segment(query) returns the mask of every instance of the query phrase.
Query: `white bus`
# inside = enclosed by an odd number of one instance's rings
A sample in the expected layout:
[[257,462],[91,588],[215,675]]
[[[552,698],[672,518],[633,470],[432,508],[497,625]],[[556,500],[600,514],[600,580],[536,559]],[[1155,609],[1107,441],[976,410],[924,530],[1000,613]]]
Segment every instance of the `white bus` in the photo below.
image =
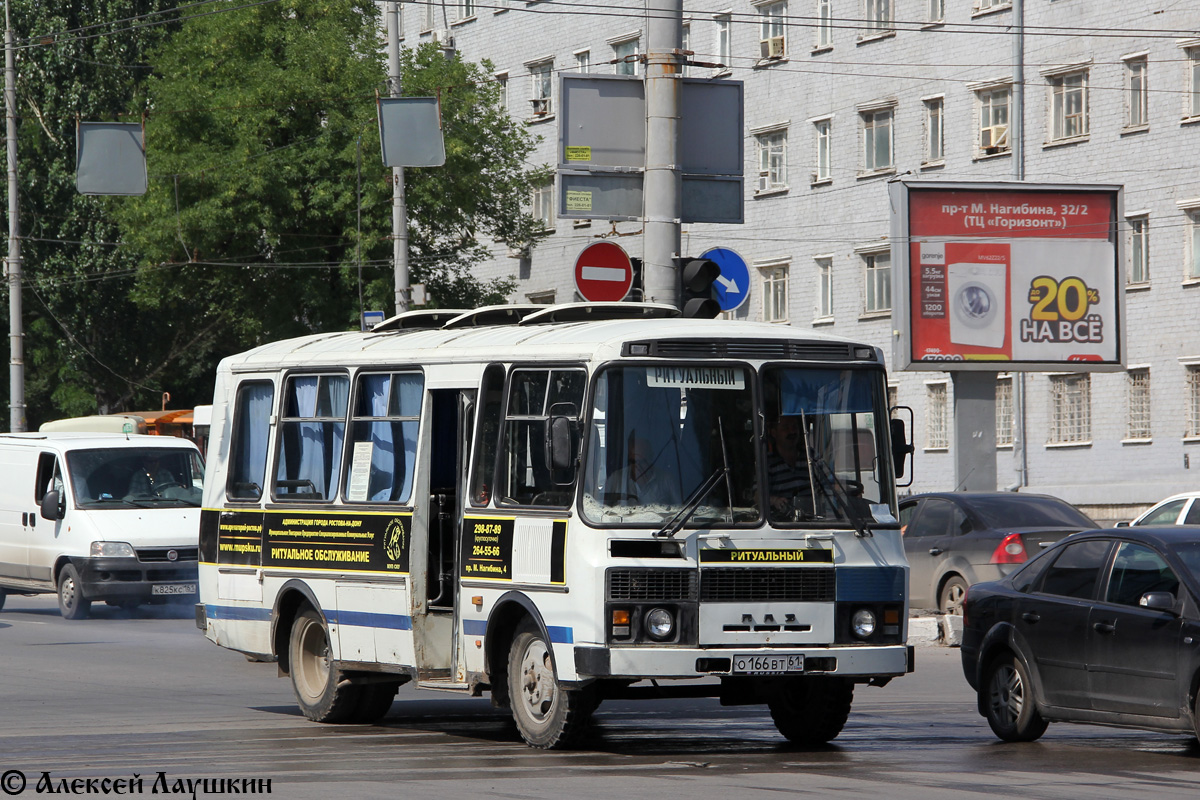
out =
[[[469,312],[409,312],[366,332],[322,334],[270,344],[221,361],[216,379],[201,537],[199,626],[213,642],[259,660],[277,660],[307,718],[323,722],[373,722],[388,712],[400,683],[481,695],[511,710],[522,738],[536,748],[567,747],[602,699],[647,696],[719,697],[723,704],[766,704],[780,732],[800,744],[824,743],[841,733],[857,684],[883,685],[913,669],[913,650],[907,646],[907,567],[895,514],[895,479],[909,451],[902,421],[890,421],[882,353],[877,348],[786,326],[681,318],[671,307],[623,303],[487,308]],[[782,488],[769,486],[767,430],[777,417],[787,417],[802,456]]]

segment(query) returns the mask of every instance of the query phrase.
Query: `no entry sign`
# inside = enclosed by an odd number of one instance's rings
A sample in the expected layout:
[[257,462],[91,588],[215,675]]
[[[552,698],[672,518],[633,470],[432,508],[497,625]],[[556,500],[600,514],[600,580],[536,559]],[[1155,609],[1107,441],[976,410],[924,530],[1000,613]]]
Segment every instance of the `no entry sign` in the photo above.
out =
[[592,302],[612,302],[624,300],[632,285],[633,273],[630,257],[620,246],[609,242],[597,242],[589,245],[582,250],[576,260],[575,269],[575,284],[581,296]]

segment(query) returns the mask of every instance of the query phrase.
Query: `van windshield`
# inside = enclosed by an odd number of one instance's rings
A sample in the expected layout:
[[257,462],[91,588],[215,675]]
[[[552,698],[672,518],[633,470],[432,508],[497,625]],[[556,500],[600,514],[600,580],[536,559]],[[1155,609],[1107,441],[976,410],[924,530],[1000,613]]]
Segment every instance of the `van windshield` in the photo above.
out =
[[197,451],[185,448],[144,447],[138,448],[121,447],[70,451],[66,457],[69,475],[77,506],[86,508],[135,507],[200,507],[203,483],[203,464]]

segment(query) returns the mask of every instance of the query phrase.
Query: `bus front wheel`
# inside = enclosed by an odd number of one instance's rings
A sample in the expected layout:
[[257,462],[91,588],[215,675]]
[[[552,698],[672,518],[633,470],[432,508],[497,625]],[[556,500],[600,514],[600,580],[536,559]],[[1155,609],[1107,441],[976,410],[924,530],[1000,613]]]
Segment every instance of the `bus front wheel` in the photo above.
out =
[[852,703],[854,686],[849,680],[830,677],[802,677],[787,680],[773,693],[768,705],[774,722],[778,730],[791,741],[802,746],[820,746],[826,744],[840,734],[848,718]]
[[557,678],[550,650],[544,634],[528,619],[518,629],[509,653],[508,666],[508,690],[513,717],[522,739],[531,746],[543,749],[559,749],[568,747],[579,739],[594,706],[587,689],[577,690],[564,688]]
[[325,723],[338,723],[350,721],[357,709],[361,688],[353,684],[331,665],[329,635],[321,615],[312,608],[305,608],[297,614],[292,626],[289,641],[289,670],[294,693],[301,711],[310,720]]

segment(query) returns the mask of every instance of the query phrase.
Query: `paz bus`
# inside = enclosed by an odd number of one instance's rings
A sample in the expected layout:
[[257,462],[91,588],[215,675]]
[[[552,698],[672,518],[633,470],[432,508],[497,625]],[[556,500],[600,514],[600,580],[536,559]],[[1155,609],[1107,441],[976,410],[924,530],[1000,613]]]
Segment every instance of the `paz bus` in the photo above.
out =
[[[717,697],[724,704],[765,704],[781,734],[800,744],[824,744],[843,730],[857,685],[882,686],[914,669],[907,641],[907,567],[896,519],[895,479],[910,452],[903,420],[890,418],[882,352],[873,346],[778,325],[682,318],[668,305],[613,303],[407,312],[364,332],[318,334],[265,345],[221,361],[216,377],[200,542],[200,595],[195,622],[211,641],[257,660],[277,661],[303,713],[314,721],[370,723],[387,713],[401,684],[481,695],[510,710],[522,739],[536,748],[572,745],[597,705],[608,698]],[[780,503],[767,430],[786,417],[800,455]]]

